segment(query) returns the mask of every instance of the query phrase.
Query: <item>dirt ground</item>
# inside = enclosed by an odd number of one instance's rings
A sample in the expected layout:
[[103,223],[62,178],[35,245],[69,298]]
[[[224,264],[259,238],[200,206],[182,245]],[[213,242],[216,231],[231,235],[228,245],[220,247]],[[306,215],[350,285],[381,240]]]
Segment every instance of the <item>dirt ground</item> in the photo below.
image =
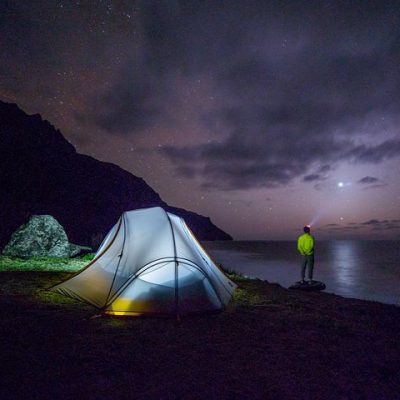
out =
[[236,280],[240,286],[227,310],[220,313],[183,318],[180,322],[173,318],[89,318],[96,314],[96,309],[45,289],[67,277],[68,273],[50,272],[0,272],[0,399],[7,399],[245,399],[400,399],[400,307],[344,298],[330,294],[293,292],[259,280]]

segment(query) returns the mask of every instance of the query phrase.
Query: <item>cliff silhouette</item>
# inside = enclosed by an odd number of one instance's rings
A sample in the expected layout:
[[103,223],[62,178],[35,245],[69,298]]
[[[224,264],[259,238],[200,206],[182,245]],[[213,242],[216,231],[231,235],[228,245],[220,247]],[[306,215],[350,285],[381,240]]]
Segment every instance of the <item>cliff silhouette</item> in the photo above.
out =
[[31,215],[40,214],[49,214],[55,217],[65,229],[71,242],[96,247],[104,236],[124,211],[155,206],[160,206],[173,213],[183,217],[196,236],[201,240],[232,240],[231,236],[214,225],[208,218],[186,210],[170,206],[141,178],[136,176],[111,163],[102,162],[86,155],[78,154],[73,146],[47,121],[43,120],[39,114],[28,115],[16,105],[0,101],[0,248],[4,247],[13,232],[22,224],[27,222]]

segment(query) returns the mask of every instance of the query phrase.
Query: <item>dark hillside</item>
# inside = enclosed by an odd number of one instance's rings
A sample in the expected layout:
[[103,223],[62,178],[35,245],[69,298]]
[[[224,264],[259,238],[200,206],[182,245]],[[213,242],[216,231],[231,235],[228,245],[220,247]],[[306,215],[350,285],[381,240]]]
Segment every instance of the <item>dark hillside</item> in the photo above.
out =
[[0,101],[0,189],[1,193],[0,204],[0,247],[4,246],[13,231],[33,214],[51,214],[64,226],[71,242],[88,245],[96,245],[115,222],[123,211],[154,206],[161,206],[183,217],[194,232],[202,240],[228,240],[232,238],[213,224],[210,219],[188,211],[168,206],[152,188],[142,179],[113,164],[99,161],[89,156],[78,154],[73,146],[48,121],[43,121],[39,114],[28,116],[14,104],[8,104]]

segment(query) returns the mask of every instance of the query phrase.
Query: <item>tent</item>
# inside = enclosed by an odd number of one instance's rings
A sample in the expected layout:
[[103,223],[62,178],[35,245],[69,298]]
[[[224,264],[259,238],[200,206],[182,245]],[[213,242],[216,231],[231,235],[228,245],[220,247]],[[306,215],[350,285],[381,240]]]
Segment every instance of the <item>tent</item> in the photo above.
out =
[[236,286],[216,265],[201,246],[182,218],[170,213],[159,207],[124,212],[117,223],[110,231],[99,248],[93,260],[75,276],[53,287],[53,291],[87,302],[99,308],[103,313],[111,315],[174,314],[181,315],[222,309],[229,301]]

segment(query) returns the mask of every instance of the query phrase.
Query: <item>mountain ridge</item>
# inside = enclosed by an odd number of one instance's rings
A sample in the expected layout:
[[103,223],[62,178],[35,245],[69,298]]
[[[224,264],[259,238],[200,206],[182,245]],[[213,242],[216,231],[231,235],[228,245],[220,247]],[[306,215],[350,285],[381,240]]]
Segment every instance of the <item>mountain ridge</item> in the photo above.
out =
[[190,228],[200,240],[232,240],[231,236],[213,224],[209,218],[190,211],[168,205],[153,188],[148,185],[143,178],[138,177],[112,163],[97,160],[90,156],[77,153],[75,147],[65,139],[61,132],[38,114],[28,115],[14,103],[6,103],[0,100],[0,188],[2,195],[0,199],[0,247],[4,246],[13,232],[33,214],[51,214],[64,226],[70,241],[84,245],[97,246],[103,237],[124,211],[155,206],[159,206],[184,218]]

